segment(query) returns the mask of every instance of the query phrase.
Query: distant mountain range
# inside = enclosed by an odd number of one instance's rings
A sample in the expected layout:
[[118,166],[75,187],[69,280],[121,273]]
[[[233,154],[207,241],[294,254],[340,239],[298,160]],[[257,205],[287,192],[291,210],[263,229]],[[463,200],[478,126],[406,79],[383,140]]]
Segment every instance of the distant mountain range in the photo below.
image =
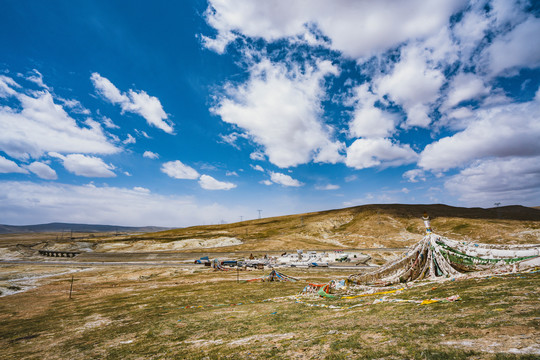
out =
[[109,225],[80,224],[64,223],[58,223],[54,223],[18,226],[8,225],[0,225],[0,234],[23,233],[63,232],[83,232],[87,233],[100,232],[127,232],[131,233],[133,232],[142,233],[162,231],[171,229],[164,227],[149,226],[141,227],[132,227]]

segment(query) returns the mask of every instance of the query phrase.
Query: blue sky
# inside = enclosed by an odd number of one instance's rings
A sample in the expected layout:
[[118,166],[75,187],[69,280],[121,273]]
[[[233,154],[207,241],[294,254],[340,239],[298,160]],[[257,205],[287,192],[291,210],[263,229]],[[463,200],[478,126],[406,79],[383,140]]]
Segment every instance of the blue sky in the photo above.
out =
[[374,203],[444,203],[457,206],[540,205],[540,7],[536,2],[503,0],[483,1],[324,1],[276,0],[270,1],[226,0],[166,2],[120,1],[4,1],[0,7],[0,224],[27,224],[57,221],[130,225],[182,226],[228,222],[264,217]]

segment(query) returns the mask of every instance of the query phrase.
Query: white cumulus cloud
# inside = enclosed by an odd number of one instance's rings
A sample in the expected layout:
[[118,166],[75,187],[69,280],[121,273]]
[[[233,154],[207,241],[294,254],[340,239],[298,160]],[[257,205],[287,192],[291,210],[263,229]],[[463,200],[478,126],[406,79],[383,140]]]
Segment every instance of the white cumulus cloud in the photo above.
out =
[[261,166],[257,164],[258,165],[251,165],[252,168],[257,171],[264,172],[266,171],[261,167]]
[[280,185],[288,187],[300,187],[304,185],[304,184],[288,175],[280,173],[274,172],[270,172],[271,180],[273,182]]
[[431,111],[430,106],[439,96],[439,91],[445,80],[444,74],[428,62],[428,56],[421,47],[415,44],[406,47],[401,50],[401,59],[394,67],[391,73],[387,74],[376,80],[377,85],[376,87],[379,95],[388,94],[389,98],[396,103],[402,106],[407,114],[407,119],[406,124],[410,126],[427,127],[431,121],[429,114]]
[[27,166],[28,171],[29,170],[35,174],[39,177],[43,179],[50,180],[56,180],[58,177],[56,171],[46,164],[41,162],[34,162]]
[[351,137],[386,137],[392,135],[399,121],[399,117],[395,114],[381,109],[375,106],[378,97],[369,90],[369,84],[365,83],[355,88],[355,93],[353,98],[351,99],[354,105],[354,111],[353,118],[349,125]]
[[265,159],[265,157],[263,153],[258,151],[254,152],[253,151],[250,155],[250,158],[253,160],[264,161]]
[[228,43],[234,41],[238,34],[254,38],[262,38],[268,41],[289,38],[313,39],[313,26],[330,39],[328,46],[354,58],[366,57],[395,46],[410,39],[421,39],[436,32],[447,23],[450,16],[466,4],[466,0],[436,2],[417,0],[403,0],[398,2],[389,0],[367,1],[341,0],[328,1],[324,0],[312,0],[308,2],[299,0],[252,1],[248,0],[211,0],[206,15],[207,23],[219,32],[215,38],[203,37],[203,43],[221,54]]
[[189,166],[184,164],[181,161],[177,160],[168,162],[162,164],[161,171],[166,174],[170,177],[177,179],[192,179],[190,180],[198,179],[200,175],[196,170]]
[[490,71],[495,75],[505,71],[523,67],[534,68],[540,66],[540,45],[537,39],[540,32],[540,19],[531,15],[527,20],[517,26],[510,32],[503,36],[497,37],[486,51],[486,55],[488,58]]
[[339,150],[343,146],[332,141],[332,130],[322,122],[321,101],[325,95],[322,85],[325,76],[331,74],[336,75],[339,70],[328,61],[319,62],[316,67],[308,67],[304,72],[297,68],[290,70],[283,64],[277,64],[265,59],[250,68],[250,78],[246,83],[236,87],[230,84],[226,87],[226,94],[219,99],[219,103],[212,110],[226,122],[244,129],[254,141],[262,146],[270,162],[282,168],[294,166],[312,161],[334,163],[341,161]]
[[151,159],[157,159],[159,158],[159,154],[155,153],[151,151],[146,151],[143,153],[143,157]]
[[211,176],[203,174],[204,175],[201,175],[199,180],[199,184],[203,189],[208,190],[229,190],[237,187],[237,185],[233,183],[219,181],[214,178]]
[[10,90],[9,95],[15,98],[19,103],[17,107],[4,106],[0,108],[0,149],[10,156],[18,159],[39,158],[45,153],[50,151],[62,153],[76,152],[81,153],[108,154],[116,153],[121,150],[108,140],[101,127],[97,122],[90,120],[86,121],[85,127],[81,127],[76,120],[69,116],[62,106],[54,102],[53,97],[47,90],[36,92],[31,96],[26,95],[14,90],[13,82],[3,80]]
[[505,104],[497,106],[482,108],[474,112],[473,119],[464,130],[453,135],[445,137],[426,146],[420,155],[419,166],[428,170],[445,170],[466,165],[473,160],[490,157],[530,156],[540,154],[540,104],[540,98],[537,92],[536,98],[530,102],[513,104]]
[[346,165],[358,169],[380,166],[386,167],[391,166],[399,166],[415,162],[418,156],[414,150],[412,150],[408,144],[402,145],[392,142],[392,140],[385,138],[371,138],[367,139],[356,139],[353,143],[347,150],[347,154]]
[[405,172],[402,176],[410,182],[415,183],[419,181],[426,181],[426,179],[425,172],[421,169],[413,169]]
[[75,175],[87,177],[116,177],[116,174],[112,171],[116,168],[110,164],[106,164],[102,159],[98,157],[80,154],[69,154],[65,156],[55,152],[49,152],[50,156],[60,159],[67,170]]
[[126,93],[122,93],[111,81],[97,73],[92,73],[91,78],[96,90],[106,99],[113,104],[117,104],[121,106],[123,112],[129,112],[138,114],[144,118],[149,124],[158,128],[168,133],[173,133],[173,127],[167,122],[168,118],[158,98],[153,96],[148,95],[145,91],[135,91],[131,89]]
[[0,155],[0,173],[28,173],[27,169],[22,168],[13,161],[6,158]]
[[453,107],[464,101],[478,98],[489,94],[490,90],[484,83],[484,82],[479,76],[472,73],[460,73],[455,77],[453,78],[449,86],[448,94],[446,99],[445,106],[449,108]]

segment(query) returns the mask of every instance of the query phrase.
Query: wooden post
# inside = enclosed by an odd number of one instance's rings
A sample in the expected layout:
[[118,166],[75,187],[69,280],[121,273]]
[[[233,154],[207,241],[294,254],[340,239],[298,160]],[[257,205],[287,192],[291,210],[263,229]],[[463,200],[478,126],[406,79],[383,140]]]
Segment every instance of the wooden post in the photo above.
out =
[[72,292],[73,286],[74,276],[72,275],[70,290],[69,299],[72,299]]

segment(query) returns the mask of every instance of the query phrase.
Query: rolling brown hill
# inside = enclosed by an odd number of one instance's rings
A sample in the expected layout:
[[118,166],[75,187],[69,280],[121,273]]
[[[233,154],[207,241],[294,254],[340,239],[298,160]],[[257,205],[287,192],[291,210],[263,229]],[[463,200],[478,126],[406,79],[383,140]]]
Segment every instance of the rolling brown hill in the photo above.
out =
[[430,215],[434,232],[451,238],[486,243],[540,243],[540,209],[521,206],[509,206],[485,209],[455,207],[439,204],[425,205],[382,204],[380,205],[367,205],[341,209],[253,220],[221,225],[197,226],[127,237],[122,240],[134,241],[141,240],[164,242],[188,239],[206,239],[224,237],[233,237],[242,240],[243,244],[220,249],[224,251],[238,251],[312,249],[365,248],[382,247],[405,247],[413,244],[423,237],[425,229],[421,218],[424,210]]

